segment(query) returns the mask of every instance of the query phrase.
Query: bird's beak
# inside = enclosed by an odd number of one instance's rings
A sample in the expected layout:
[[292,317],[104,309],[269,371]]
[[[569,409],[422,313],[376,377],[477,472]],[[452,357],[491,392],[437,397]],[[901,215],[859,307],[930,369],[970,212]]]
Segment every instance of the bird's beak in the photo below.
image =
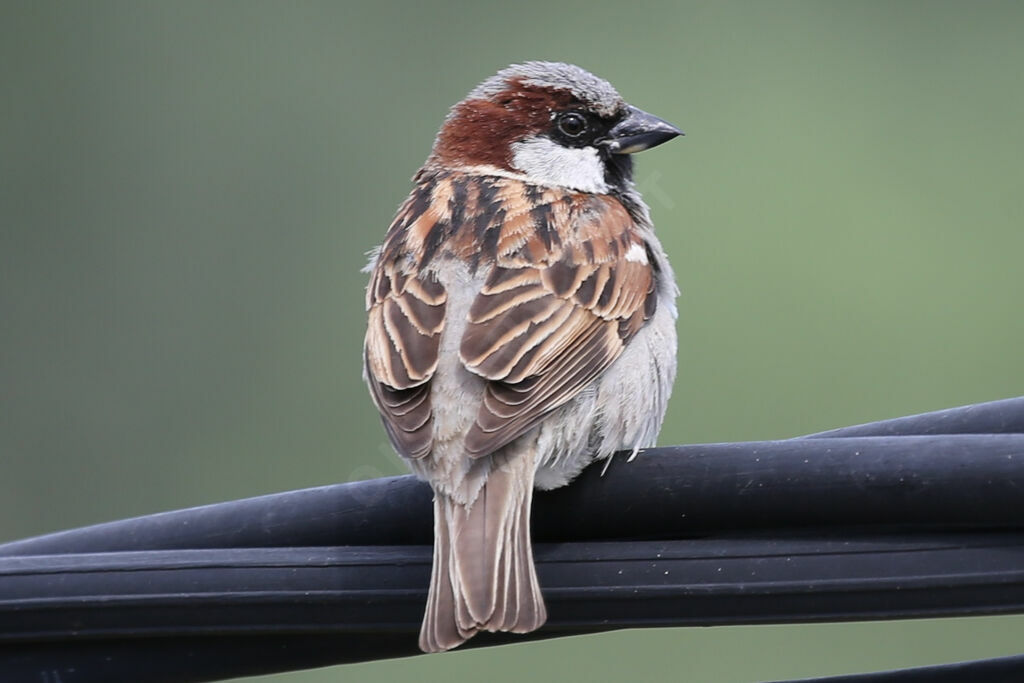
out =
[[608,138],[605,142],[606,147],[614,154],[631,154],[654,147],[685,133],[666,121],[629,105],[626,117],[610,129]]

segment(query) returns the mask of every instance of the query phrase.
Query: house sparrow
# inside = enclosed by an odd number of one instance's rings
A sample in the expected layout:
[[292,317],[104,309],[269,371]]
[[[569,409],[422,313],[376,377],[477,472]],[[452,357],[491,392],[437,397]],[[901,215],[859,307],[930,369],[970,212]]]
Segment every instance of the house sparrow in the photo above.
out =
[[530,62],[508,67],[479,85],[451,110],[381,246],[371,253],[363,372],[392,444],[414,472],[433,486],[435,534],[432,575],[419,644],[426,653],[453,649],[479,631],[531,632],[546,622],[546,610],[534,567],[529,529],[532,490],[564,486],[592,461],[655,444],[676,371],[676,283],[645,206],[633,184],[631,155],[683,134],[672,125],[627,104],[610,84],[578,67],[562,63]]

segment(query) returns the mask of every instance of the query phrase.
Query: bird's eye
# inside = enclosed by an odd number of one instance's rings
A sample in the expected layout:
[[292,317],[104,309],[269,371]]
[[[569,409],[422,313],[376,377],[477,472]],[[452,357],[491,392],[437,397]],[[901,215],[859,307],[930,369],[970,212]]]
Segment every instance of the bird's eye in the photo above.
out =
[[564,134],[570,137],[577,137],[584,133],[587,129],[587,122],[584,116],[575,112],[569,112],[563,114],[558,118],[557,123],[559,130]]

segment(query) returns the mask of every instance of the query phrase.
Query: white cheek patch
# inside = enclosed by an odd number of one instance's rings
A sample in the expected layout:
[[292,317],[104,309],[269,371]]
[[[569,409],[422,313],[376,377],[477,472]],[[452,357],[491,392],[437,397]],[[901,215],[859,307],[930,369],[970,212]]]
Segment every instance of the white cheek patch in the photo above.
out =
[[584,192],[603,193],[609,191],[604,179],[605,167],[595,148],[591,147],[575,148],[565,147],[546,137],[538,136],[512,144],[512,164],[533,183],[569,188]]

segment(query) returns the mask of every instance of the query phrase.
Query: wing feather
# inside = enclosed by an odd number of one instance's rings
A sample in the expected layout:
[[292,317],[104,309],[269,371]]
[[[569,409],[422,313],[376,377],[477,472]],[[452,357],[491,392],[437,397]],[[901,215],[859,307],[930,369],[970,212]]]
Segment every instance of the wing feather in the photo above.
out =
[[440,337],[442,331],[447,298],[443,288],[430,272],[411,277],[400,271],[401,259],[383,261],[378,259],[367,291],[368,325],[364,347],[364,364],[372,398],[381,413],[385,427],[393,444],[404,458],[422,458],[430,452],[432,445],[432,413],[429,381],[437,368]]
[[417,186],[398,213],[375,260],[367,293],[368,326],[365,340],[364,367],[371,392],[394,446],[406,458],[424,458],[433,450],[433,410],[431,392],[447,310],[447,294],[435,275],[447,259],[456,259],[476,272],[488,273],[470,306],[460,342],[460,359],[466,369],[486,381],[474,424],[465,437],[465,453],[472,458],[492,453],[536,426],[544,417],[579,394],[613,363],[654,312],[657,304],[656,277],[644,235],[622,203],[613,197],[588,195],[532,186],[513,179],[424,170],[417,177]]
[[[467,369],[488,380],[476,420],[466,437],[465,450],[472,458],[490,454],[533,428],[547,415],[576,396],[616,360],[628,342],[655,310],[655,273],[645,257],[647,247],[624,207],[612,198],[594,198],[581,212],[548,212],[546,234],[560,236],[561,247],[536,256],[536,244],[527,243],[512,259],[499,259],[471,307],[468,324],[460,345],[461,360]],[[557,225],[558,220],[573,221],[567,225]]]

